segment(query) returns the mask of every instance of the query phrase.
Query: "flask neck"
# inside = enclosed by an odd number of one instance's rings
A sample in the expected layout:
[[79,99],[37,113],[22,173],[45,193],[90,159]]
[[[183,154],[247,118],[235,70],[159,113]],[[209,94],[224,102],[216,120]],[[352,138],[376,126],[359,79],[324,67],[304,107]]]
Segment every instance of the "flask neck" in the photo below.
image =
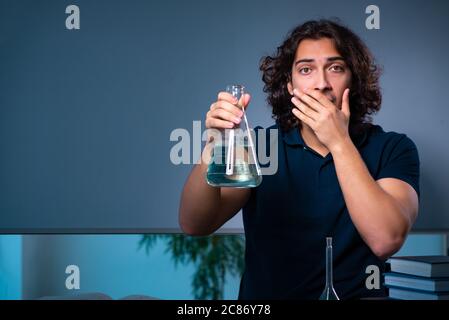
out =
[[326,248],[326,287],[333,287],[333,270],[332,251],[332,246],[329,246],[329,244]]

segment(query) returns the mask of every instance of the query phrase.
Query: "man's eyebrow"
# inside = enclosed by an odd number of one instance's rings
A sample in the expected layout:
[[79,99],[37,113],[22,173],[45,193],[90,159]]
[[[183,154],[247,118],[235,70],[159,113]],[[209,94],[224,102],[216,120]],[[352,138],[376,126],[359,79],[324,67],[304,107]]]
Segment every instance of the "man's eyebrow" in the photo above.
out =
[[339,56],[333,56],[335,57],[331,57],[327,58],[327,61],[335,61],[340,60],[344,62],[345,60],[343,57]]
[[[331,57],[328,57],[326,60],[329,62],[337,61],[340,60],[344,62],[346,60],[343,57],[339,56],[335,56]],[[304,58],[306,59],[300,59],[295,62],[295,66],[296,65],[300,63],[308,63],[313,62],[316,60],[314,59]]]

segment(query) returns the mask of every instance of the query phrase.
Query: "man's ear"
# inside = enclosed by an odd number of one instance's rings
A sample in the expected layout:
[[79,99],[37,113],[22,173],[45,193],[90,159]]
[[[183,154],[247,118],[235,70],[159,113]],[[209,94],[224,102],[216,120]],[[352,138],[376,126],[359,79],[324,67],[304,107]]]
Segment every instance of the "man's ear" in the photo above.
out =
[[293,96],[293,87],[291,82],[290,80],[287,84],[287,86],[288,92],[291,93],[289,94]]

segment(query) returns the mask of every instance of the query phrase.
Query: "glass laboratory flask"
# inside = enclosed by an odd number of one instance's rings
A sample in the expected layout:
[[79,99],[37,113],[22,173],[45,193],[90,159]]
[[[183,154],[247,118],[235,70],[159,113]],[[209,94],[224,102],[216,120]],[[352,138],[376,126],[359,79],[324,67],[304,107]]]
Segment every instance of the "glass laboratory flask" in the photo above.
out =
[[240,85],[231,85],[226,87],[226,91],[237,98],[237,107],[241,108],[243,112],[242,121],[231,129],[227,129],[219,130],[214,137],[212,149],[211,159],[208,165],[206,180],[209,185],[216,187],[226,187],[247,188],[256,187],[262,182],[262,176],[260,167],[258,163],[254,143],[254,139],[251,132],[243,105],[243,96],[245,92],[245,88]]
[[320,300],[339,300],[339,298],[333,286],[333,272],[332,268],[333,264],[332,251],[332,237],[327,237],[326,240],[326,282],[324,290],[319,299]]

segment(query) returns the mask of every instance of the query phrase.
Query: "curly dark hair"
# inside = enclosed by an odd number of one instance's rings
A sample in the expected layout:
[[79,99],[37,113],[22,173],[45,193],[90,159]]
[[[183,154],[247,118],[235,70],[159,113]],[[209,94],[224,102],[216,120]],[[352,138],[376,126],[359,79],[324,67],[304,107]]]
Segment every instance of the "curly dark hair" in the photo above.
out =
[[371,125],[371,115],[380,110],[381,104],[381,94],[379,85],[380,69],[375,63],[373,56],[367,47],[360,38],[336,19],[332,20],[323,19],[308,21],[298,26],[291,31],[284,42],[278,47],[275,56],[266,56],[261,59],[260,68],[263,74],[262,79],[265,84],[263,90],[268,94],[267,101],[272,107],[272,116],[284,131],[301,125],[300,121],[293,115],[291,97],[287,89],[287,84],[291,79],[291,73],[297,48],[300,42],[305,39],[317,40],[323,38],[329,38],[333,40],[337,50],[341,54],[352,73],[352,83],[350,89],[350,102],[351,114],[349,128],[351,136],[359,133]]

